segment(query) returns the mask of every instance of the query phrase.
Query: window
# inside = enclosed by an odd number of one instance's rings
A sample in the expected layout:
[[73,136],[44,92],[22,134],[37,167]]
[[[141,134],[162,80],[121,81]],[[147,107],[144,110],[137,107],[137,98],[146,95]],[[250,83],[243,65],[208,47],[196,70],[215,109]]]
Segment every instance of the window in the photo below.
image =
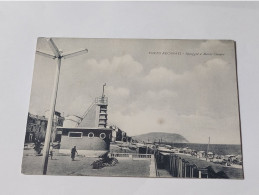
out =
[[94,133],[90,132],[88,135],[89,138],[93,138],[94,137]]
[[69,132],[68,137],[75,138],[82,138],[82,132]]
[[106,138],[106,134],[105,133],[101,133],[100,136],[101,139],[105,139]]

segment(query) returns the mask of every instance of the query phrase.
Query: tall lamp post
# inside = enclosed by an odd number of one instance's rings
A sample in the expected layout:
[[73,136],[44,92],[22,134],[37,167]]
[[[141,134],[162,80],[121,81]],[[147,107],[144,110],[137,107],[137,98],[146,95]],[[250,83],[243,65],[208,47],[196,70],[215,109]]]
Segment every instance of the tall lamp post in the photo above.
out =
[[43,151],[42,171],[43,175],[46,175],[47,171],[49,152],[51,135],[52,125],[53,120],[54,116],[58,87],[59,79],[61,64],[61,60],[76,56],[81,55],[88,52],[88,50],[87,49],[81,50],[67,54],[63,55],[54,42],[52,38],[48,38],[47,41],[54,55],[45,53],[40,51],[36,51],[36,55],[37,54],[56,60],[57,58],[57,65],[55,74],[54,85],[52,93],[50,108],[50,114],[48,119],[48,123],[45,137],[45,141]]

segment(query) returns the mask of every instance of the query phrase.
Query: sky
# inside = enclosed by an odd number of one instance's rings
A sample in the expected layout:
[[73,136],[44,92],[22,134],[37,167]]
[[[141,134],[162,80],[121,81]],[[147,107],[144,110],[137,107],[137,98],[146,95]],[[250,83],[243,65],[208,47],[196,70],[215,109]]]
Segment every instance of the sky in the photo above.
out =
[[[64,54],[81,49],[87,48],[89,53],[62,61],[56,106],[56,110],[60,112],[65,116],[70,115],[82,116],[94,99],[102,94],[102,85],[106,82],[105,95],[109,98],[108,115],[108,123],[113,124],[125,131],[131,136],[152,132],[158,132],[179,133],[192,143],[207,143],[209,136],[212,144],[240,144],[240,135],[235,56],[234,41],[202,40],[169,40],[135,39],[91,39],[53,38],[56,44]],[[36,54],[29,111],[34,114],[43,115],[49,107],[57,61]],[[51,54],[53,54],[45,38],[39,38],[37,44],[37,50]]]

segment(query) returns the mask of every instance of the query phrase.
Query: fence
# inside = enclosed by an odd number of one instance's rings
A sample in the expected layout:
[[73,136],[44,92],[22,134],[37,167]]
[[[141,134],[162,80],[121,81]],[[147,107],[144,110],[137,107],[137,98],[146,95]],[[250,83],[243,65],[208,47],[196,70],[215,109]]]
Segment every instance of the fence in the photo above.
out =
[[110,156],[116,158],[130,158],[134,160],[143,160],[141,159],[146,160],[151,159],[152,155],[153,154],[140,154],[124,153],[110,153]]
[[111,153],[111,157],[118,158],[129,158],[130,156],[130,154],[128,153]]
[[144,158],[144,159],[148,158],[149,159],[150,158],[151,160],[151,154],[134,154],[133,153],[132,158],[142,158],[140,159]]
[[192,164],[187,161],[179,156],[175,155],[163,155],[158,152],[157,154],[156,152],[156,160],[159,168],[163,168],[167,170],[173,177],[186,178],[208,178],[208,172],[207,168],[199,168],[194,164]]

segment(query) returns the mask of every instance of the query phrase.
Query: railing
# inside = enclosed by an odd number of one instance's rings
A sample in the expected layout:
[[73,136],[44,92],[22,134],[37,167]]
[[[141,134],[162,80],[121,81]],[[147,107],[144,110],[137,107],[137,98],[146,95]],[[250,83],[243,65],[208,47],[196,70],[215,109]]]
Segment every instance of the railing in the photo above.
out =
[[120,157],[127,158],[125,157],[129,158],[130,157],[129,153],[111,153],[111,157],[115,157],[116,158]]
[[95,99],[95,103],[99,104],[103,104],[107,105],[108,103],[108,98],[106,97],[98,97],[96,98]]
[[127,158],[136,159],[140,159],[138,160],[143,159],[143,160],[146,159],[151,159],[151,156],[153,155],[149,154],[140,154],[124,153],[110,153],[111,157],[120,158]]
[[132,157],[135,158],[151,158],[151,154],[133,154]]

